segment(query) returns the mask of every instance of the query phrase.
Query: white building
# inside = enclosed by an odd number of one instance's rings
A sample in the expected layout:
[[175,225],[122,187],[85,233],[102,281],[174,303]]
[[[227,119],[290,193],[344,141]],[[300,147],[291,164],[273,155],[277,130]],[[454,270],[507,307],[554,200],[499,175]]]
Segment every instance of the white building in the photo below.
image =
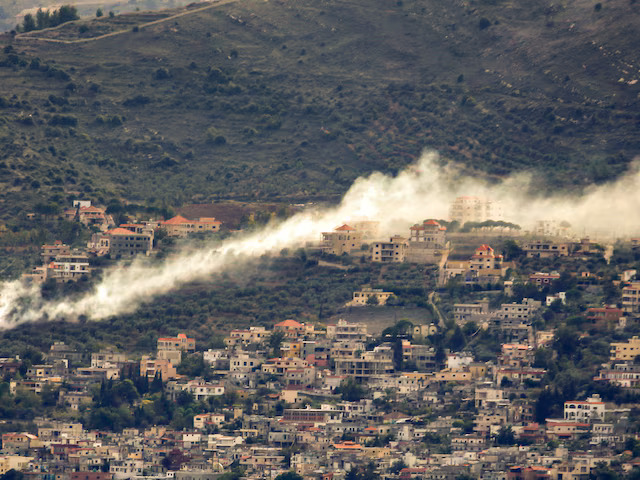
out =
[[600,421],[604,421],[605,417],[605,404],[601,400],[599,395],[596,394],[586,399],[586,401],[568,401],[564,403],[564,419],[567,420],[581,422]]

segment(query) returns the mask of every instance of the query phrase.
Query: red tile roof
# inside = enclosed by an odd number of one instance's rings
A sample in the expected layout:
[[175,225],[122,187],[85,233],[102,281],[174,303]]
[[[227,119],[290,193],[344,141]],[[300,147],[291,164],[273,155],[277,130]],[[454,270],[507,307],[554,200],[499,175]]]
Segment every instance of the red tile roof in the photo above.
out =
[[184,217],[179,215],[176,216],[166,221],[162,222],[162,224],[167,225],[178,225],[186,223],[191,223],[191,221]]
[[92,206],[88,206],[90,207],[80,207],[80,209],[79,209],[81,213],[95,212],[96,213],[104,213],[105,211],[105,209]]
[[335,231],[353,231],[356,230],[352,227],[346,224],[344,224],[341,226],[336,228]]
[[123,228],[118,227],[118,228],[113,229],[106,232],[104,232],[108,235],[129,235],[136,234],[130,230]]
[[296,321],[291,319],[288,319],[284,321],[276,324],[274,325],[277,327],[294,327],[298,328],[303,326],[302,324]]

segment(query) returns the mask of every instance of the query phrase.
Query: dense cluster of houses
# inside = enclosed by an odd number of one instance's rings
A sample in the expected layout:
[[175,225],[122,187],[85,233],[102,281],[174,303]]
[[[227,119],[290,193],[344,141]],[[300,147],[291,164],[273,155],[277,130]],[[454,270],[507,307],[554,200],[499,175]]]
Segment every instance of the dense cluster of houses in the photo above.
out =
[[[504,343],[495,361],[477,362],[469,352],[444,352],[441,359],[437,350],[420,342],[421,337],[437,333],[437,325],[414,325],[406,338],[366,348],[372,338],[366,323],[339,322],[321,327],[289,319],[275,324],[272,330],[256,326],[229,332],[223,349],[210,349],[201,353],[215,381],[178,375],[175,368],[184,358],[196,354],[196,341],[184,334],[157,339],[156,354],[138,359],[112,349],[86,355],[58,341],[50,347],[46,364],[29,366],[23,379],[10,381],[11,391],[42,392],[46,387],[59,389],[59,405],[75,411],[91,407],[91,387],[102,382],[118,380],[126,367],[136,366],[141,375],[164,381],[166,396],[175,401],[183,391],[199,402],[234,393],[235,404],[213,403],[208,412],[193,416],[193,428],[182,432],[159,426],[141,430],[128,428],[120,432],[86,430],[81,423],[37,419],[37,433],[14,432],[2,434],[0,474],[14,468],[35,479],[104,480],[180,478],[184,480],[212,480],[235,466],[243,467],[246,478],[272,478],[290,469],[307,479],[341,479],[352,469],[372,461],[380,478],[455,479],[463,475],[495,479],[519,478],[523,471],[536,472],[535,478],[583,480],[600,463],[614,460],[604,445],[615,445],[637,436],[623,429],[628,410],[605,402],[597,395],[564,403],[563,416],[536,423],[533,400],[515,393],[538,382],[545,371],[533,367],[535,349],[552,341],[553,332],[527,330],[518,342]],[[611,365],[605,365],[595,380],[628,387],[638,386],[640,370],[632,361],[640,354],[640,338],[611,344]],[[542,306],[527,300],[520,305],[504,305],[495,313],[485,305],[456,305],[456,321],[471,318],[528,318]],[[548,441],[588,440],[590,451],[570,451],[565,447],[547,448]],[[7,375],[20,369],[21,359],[1,359],[0,373]],[[465,425],[455,413],[465,405],[471,423]],[[349,398],[348,388],[366,388],[369,393]],[[175,468],[170,460],[177,455],[183,460]]]
[[[44,363],[26,366],[19,357],[0,359],[0,375],[10,379],[10,393],[57,391],[59,409],[75,413],[94,408],[96,386],[118,381],[133,370],[150,382],[160,382],[168,400],[178,403],[187,398],[205,405],[204,413],[193,414],[191,428],[176,431],[167,426],[107,431],[86,429],[81,423],[49,418],[36,419],[37,431],[3,433],[0,455],[0,475],[14,469],[35,480],[213,480],[240,468],[247,479],[272,479],[290,470],[307,479],[342,480],[364,465],[372,465],[376,478],[446,480],[473,478],[488,480],[586,480],[601,466],[614,464],[625,472],[640,468],[640,462],[621,448],[640,438],[628,426],[631,409],[608,402],[595,392],[557,403],[554,416],[547,417],[528,389],[538,388],[548,372],[536,360],[536,352],[550,347],[559,335],[552,327],[540,328],[541,315],[566,303],[569,292],[553,290],[546,298],[532,294],[506,304],[478,296],[464,304],[451,301],[448,326],[439,312],[438,323],[407,324],[393,334],[374,335],[372,323],[341,319],[326,325],[284,319],[269,328],[257,325],[229,331],[222,348],[197,350],[195,339],[184,333],[157,339],[156,351],[139,357],[113,348],[87,354],[58,341],[51,346]],[[336,255],[367,255],[372,262],[438,264],[438,286],[457,284],[512,294],[516,284],[506,273],[515,266],[486,242],[475,243],[463,255],[453,256],[446,226],[431,218],[409,228],[407,237],[397,235],[381,243],[376,221],[354,221],[322,234],[321,252]],[[59,242],[42,247],[43,266],[32,273],[34,279],[75,280],[91,272],[91,256],[122,258],[153,253],[153,240],[159,229],[174,237],[219,230],[221,223],[210,217],[191,220],[179,216],[165,221],[115,225],[105,210],[80,202],[64,214],[96,230],[85,250],[75,250]],[[598,305],[585,309],[583,327],[592,332],[621,332],[640,317],[640,287],[635,270],[627,270],[616,281],[622,292],[619,305]],[[595,385],[632,391],[640,387],[640,337],[636,337],[610,343],[609,361],[593,369]],[[524,259],[588,258],[602,254],[602,247],[586,239],[577,242],[527,239],[519,244]],[[501,218],[500,203],[477,197],[458,197],[451,206],[451,219],[461,224]],[[488,362],[464,347],[446,349],[428,338],[464,330],[470,339],[483,330],[497,339]],[[391,304],[393,292],[366,286],[354,292],[347,308]],[[551,271],[524,273],[517,281],[540,291],[561,280],[561,273]],[[539,221],[534,232],[542,238],[567,231],[567,224]],[[202,356],[206,374],[188,376],[179,365]],[[578,282],[593,283],[592,272],[573,272]],[[134,407],[151,401],[143,396]]]

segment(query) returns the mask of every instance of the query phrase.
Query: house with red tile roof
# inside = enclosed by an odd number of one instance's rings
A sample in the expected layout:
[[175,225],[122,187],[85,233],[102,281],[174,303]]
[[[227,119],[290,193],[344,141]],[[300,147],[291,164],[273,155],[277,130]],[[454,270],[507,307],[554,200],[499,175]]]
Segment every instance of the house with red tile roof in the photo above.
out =
[[351,254],[352,253],[360,250],[363,243],[363,234],[354,227],[347,224],[344,224],[334,229],[332,232],[323,232],[321,248],[323,253],[337,255]]
[[446,228],[433,219],[429,219],[420,224],[416,224],[410,227],[410,234],[405,251],[405,261],[413,263],[428,264],[439,263],[439,262],[448,249],[446,237]]
[[122,258],[133,257],[140,254],[149,255],[153,246],[153,233],[148,232],[142,233],[137,233],[127,228],[119,227],[104,232],[103,238],[98,239],[100,244],[108,248],[108,251],[112,258]]
[[308,324],[300,323],[292,319],[288,319],[274,325],[274,331],[278,332],[279,331],[284,333],[286,337],[294,339],[300,336],[314,334],[315,330],[314,326]]
[[178,215],[166,221],[160,223],[160,227],[166,231],[168,236],[179,237],[185,237],[192,233],[216,232],[220,230],[221,222],[212,217],[201,217],[196,220],[188,219],[180,215]]

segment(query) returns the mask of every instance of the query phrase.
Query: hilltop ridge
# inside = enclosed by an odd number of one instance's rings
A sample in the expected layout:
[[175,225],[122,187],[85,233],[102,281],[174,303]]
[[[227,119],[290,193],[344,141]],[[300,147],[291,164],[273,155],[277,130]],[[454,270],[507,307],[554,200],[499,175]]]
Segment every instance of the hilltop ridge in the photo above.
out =
[[89,197],[104,203],[119,198],[159,206],[220,199],[287,200],[334,197],[343,193],[357,176],[376,170],[394,173],[414,161],[424,148],[432,148],[475,173],[499,177],[514,171],[533,170],[548,186],[568,188],[605,181],[622,173],[640,150],[639,71],[638,55],[640,6],[632,2],[606,3],[597,10],[591,2],[576,0],[558,3],[490,0],[480,1],[301,1],[294,4],[281,1],[227,0],[213,4],[193,4],[183,9],[86,19],[42,31],[2,36],[0,59],[0,179],[4,217],[28,210],[37,201],[63,202],[67,197]]

